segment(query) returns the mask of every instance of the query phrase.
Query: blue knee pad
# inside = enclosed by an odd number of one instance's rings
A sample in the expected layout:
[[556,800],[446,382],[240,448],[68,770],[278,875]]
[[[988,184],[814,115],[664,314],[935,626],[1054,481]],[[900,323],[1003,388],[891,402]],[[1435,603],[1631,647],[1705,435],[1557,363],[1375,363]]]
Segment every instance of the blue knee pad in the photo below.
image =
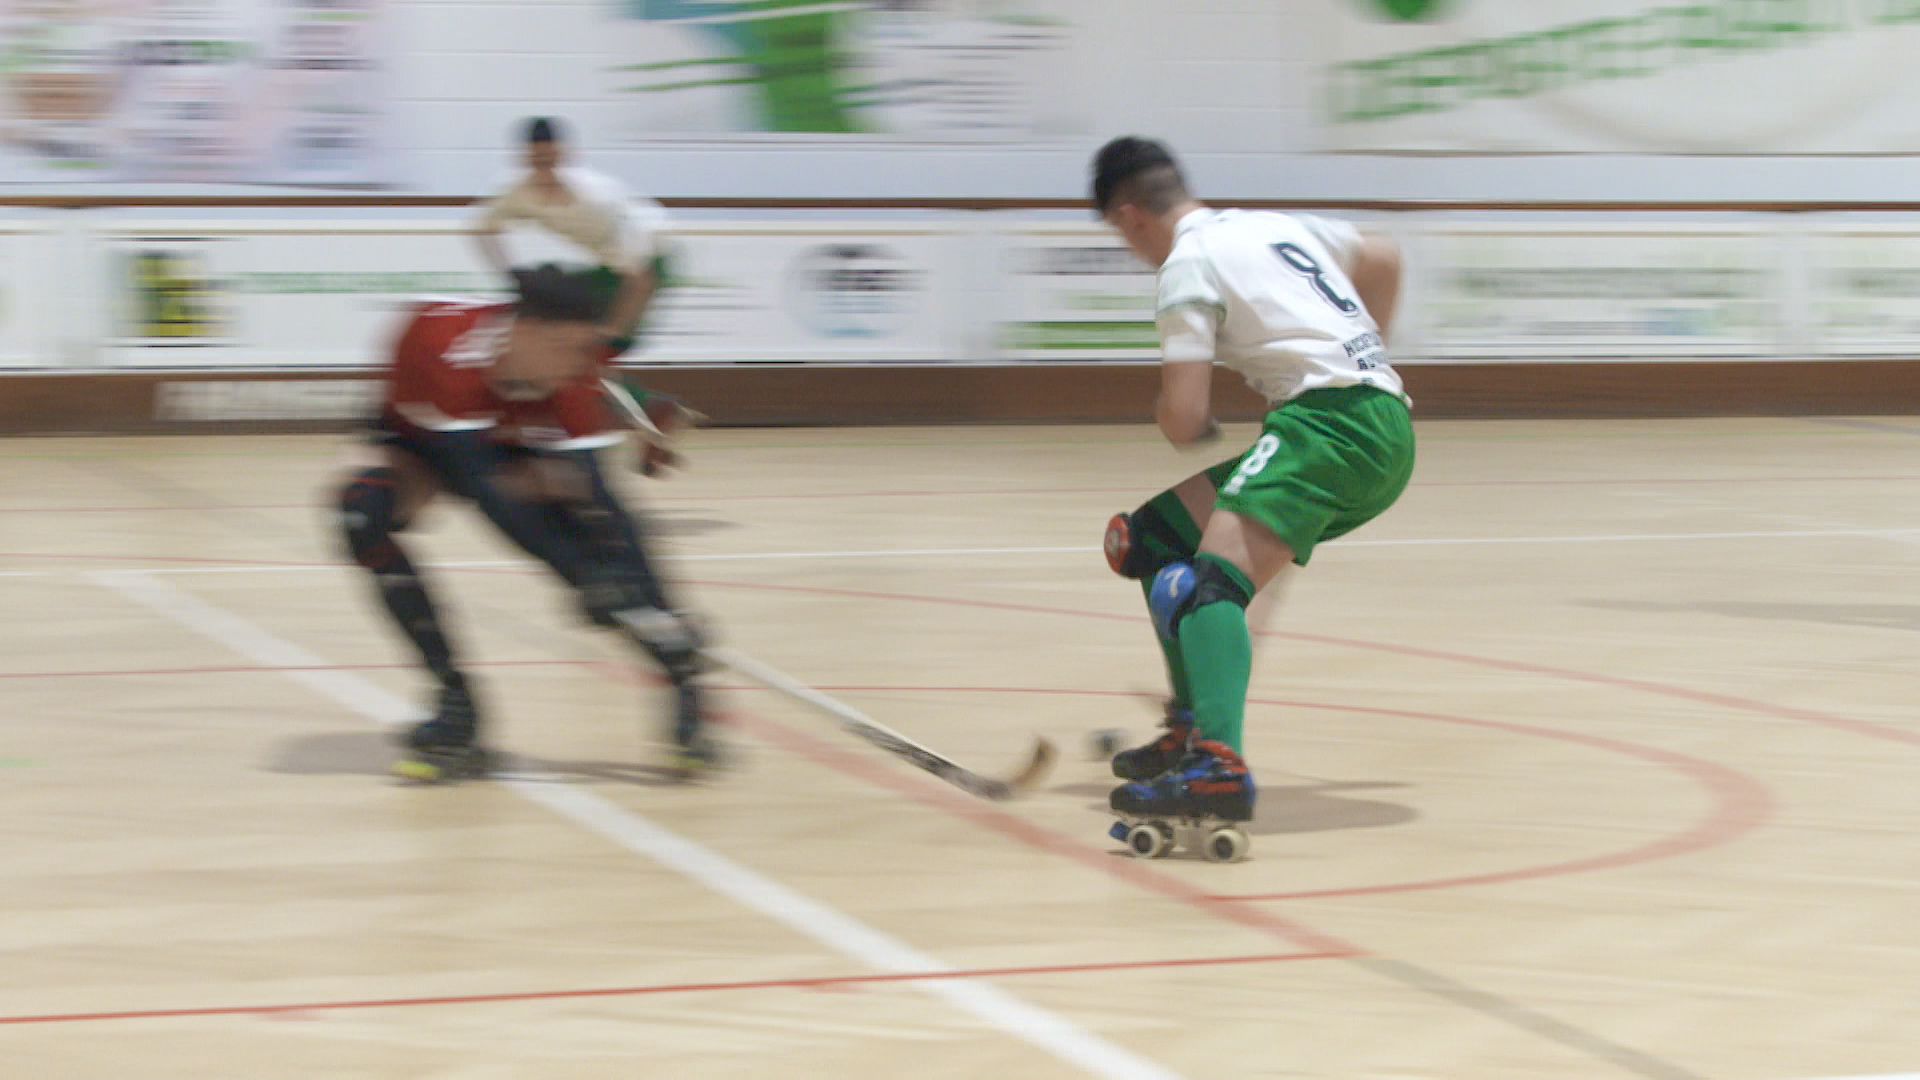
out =
[[1176,641],[1179,623],[1194,610],[1218,602],[1230,602],[1245,610],[1253,595],[1223,567],[1209,557],[1200,559],[1197,567],[1186,562],[1170,563],[1155,576],[1148,598],[1149,607],[1156,631],[1164,641]]
[[1148,603],[1155,630],[1162,639],[1168,641],[1176,640],[1178,622],[1192,608],[1198,587],[1198,578],[1192,565],[1184,561],[1169,563],[1155,575],[1149,592]]

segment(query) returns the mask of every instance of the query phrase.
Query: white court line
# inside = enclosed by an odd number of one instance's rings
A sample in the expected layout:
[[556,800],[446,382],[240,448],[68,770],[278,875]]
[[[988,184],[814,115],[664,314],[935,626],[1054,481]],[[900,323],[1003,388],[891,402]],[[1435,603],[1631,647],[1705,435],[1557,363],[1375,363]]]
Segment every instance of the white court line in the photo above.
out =
[[[1323,546],[1342,548],[1444,547],[1486,545],[1530,545],[1724,540],[1866,537],[1912,542],[1920,539],[1920,527],[1889,529],[1823,529],[1689,533],[1495,537],[1426,538],[1333,541]],[[1087,554],[1102,550],[1097,546],[1038,546],[1022,547],[860,550],[676,555],[669,562],[687,562],[992,556],[1023,554]],[[94,573],[137,573],[155,575],[250,574],[355,570],[350,564],[320,564],[118,568]],[[466,560],[425,564],[427,569],[504,568],[535,566],[526,560]],[[0,572],[0,576],[23,577],[61,576],[75,571]]]
[[1364,540],[1341,540],[1329,542],[1327,547],[1382,547],[1639,542],[1745,539],[1770,539],[1860,537],[1895,539],[1920,534],[1920,528],[1894,529],[1828,529],[1651,534],[1627,534],[1527,537],[1495,537]]
[[[953,972],[952,966],[598,796],[578,788],[529,778],[504,780],[505,787],[628,850],[679,873],[842,954],[888,974],[939,974]],[[987,982],[933,978],[903,983],[1045,1051],[1088,1074],[1114,1080],[1180,1080],[1179,1075],[1077,1025],[1062,1016],[1026,1002]],[[327,665],[325,658],[275,636],[255,624],[141,571],[94,571],[86,577],[262,665],[308,669]],[[286,676],[385,726],[417,719],[416,708],[350,671],[284,670]]]

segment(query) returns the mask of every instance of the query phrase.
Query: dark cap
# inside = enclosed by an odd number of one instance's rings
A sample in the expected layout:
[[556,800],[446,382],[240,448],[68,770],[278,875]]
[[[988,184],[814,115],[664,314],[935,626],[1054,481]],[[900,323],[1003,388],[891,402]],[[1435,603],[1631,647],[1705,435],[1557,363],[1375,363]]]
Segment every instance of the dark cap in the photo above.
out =
[[548,117],[536,117],[527,121],[525,127],[525,142],[529,144],[554,143],[562,141],[562,127],[558,120]]
[[1158,141],[1135,136],[1123,136],[1112,140],[1100,149],[1094,157],[1092,169],[1092,198],[1096,213],[1104,216],[1111,207],[1115,193],[1121,184],[1145,171],[1159,167],[1167,167],[1178,171],[1178,166],[1168,148]]

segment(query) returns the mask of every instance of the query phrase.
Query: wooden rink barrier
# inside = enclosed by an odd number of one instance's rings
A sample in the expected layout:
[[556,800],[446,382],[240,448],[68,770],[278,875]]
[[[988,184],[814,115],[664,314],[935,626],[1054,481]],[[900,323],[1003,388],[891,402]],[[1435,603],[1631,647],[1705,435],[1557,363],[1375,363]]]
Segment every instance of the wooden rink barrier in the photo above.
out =
[[[1090,364],[870,366],[753,365],[637,368],[630,373],[648,387],[680,396],[709,415],[715,426],[786,426],[954,423],[1098,423],[1150,421],[1159,372],[1152,364]],[[1826,360],[1822,361],[1416,364],[1401,367],[1418,419],[1545,419],[1845,415],[1901,415],[1920,412],[1920,360]],[[0,375],[0,434],[319,432],[345,430],[372,410],[379,370],[315,372],[254,371],[31,373]],[[1238,376],[1218,368],[1215,379],[1216,411],[1226,420],[1257,417],[1263,405]]]

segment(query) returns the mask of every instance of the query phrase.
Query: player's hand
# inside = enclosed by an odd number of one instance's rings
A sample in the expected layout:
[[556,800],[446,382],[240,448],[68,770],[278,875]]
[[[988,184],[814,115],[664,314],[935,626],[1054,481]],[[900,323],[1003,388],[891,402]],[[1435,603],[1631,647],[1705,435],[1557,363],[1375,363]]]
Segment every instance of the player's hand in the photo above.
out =
[[706,418],[669,395],[648,393],[640,405],[649,420],[661,434],[657,437],[643,430],[639,432],[643,442],[635,464],[636,470],[649,477],[661,477],[669,470],[684,468],[684,460],[674,447],[681,432]]

